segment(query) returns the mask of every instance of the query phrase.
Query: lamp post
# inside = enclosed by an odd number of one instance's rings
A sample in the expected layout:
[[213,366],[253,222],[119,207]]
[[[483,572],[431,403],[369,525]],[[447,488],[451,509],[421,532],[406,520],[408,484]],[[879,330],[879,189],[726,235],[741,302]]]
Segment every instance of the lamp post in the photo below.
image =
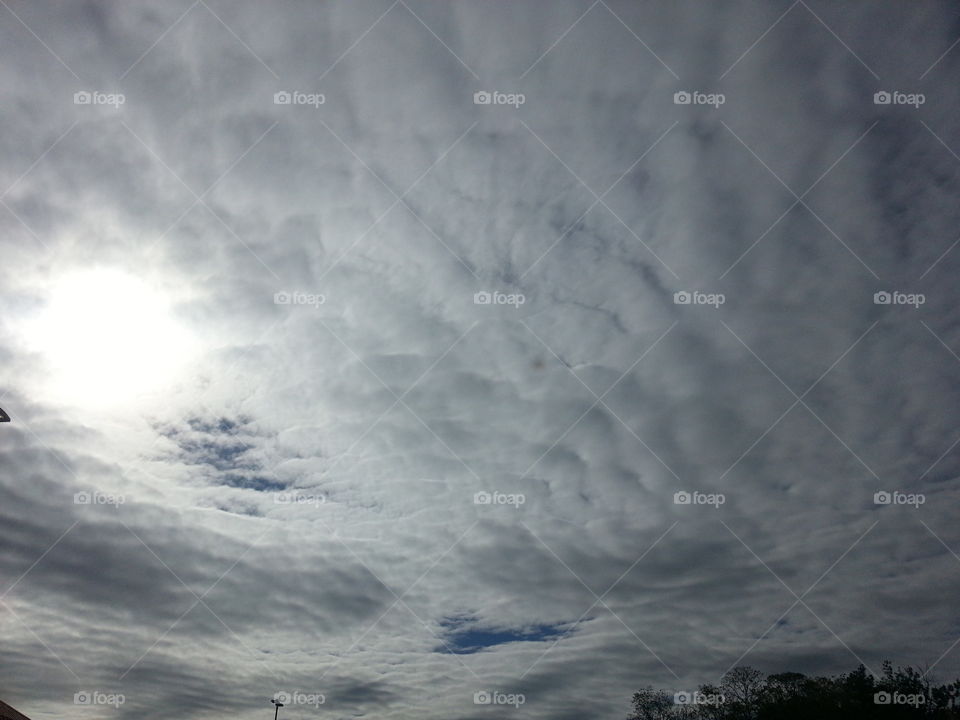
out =
[[277,720],[279,709],[279,708],[284,706],[284,704],[276,699],[271,699],[271,703],[275,705],[275,720]]

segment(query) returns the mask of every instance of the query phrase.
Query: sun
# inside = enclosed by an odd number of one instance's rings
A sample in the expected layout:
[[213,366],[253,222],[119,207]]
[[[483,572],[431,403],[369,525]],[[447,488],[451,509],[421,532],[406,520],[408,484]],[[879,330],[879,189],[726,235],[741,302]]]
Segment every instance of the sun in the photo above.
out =
[[42,357],[44,369],[49,373],[43,387],[43,395],[53,401],[93,408],[112,408],[136,404],[158,392],[176,378],[191,355],[195,344],[191,335],[176,319],[172,311],[170,298],[138,277],[117,269],[93,269],[64,274],[50,287],[47,306],[28,324],[28,342]]

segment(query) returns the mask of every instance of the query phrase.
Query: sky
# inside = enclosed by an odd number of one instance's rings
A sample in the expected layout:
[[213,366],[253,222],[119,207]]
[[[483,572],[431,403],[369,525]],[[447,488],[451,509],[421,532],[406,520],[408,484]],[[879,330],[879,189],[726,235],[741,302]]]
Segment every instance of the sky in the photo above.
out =
[[957,193],[960,189],[960,12],[952,2],[698,1],[354,2],[68,2],[0,0],[0,109],[0,404],[13,420],[0,427],[0,697],[32,718],[260,718],[282,700],[281,718],[622,718],[640,686],[689,690],[741,664],[769,672],[834,673],[891,661],[924,666],[941,682],[960,675],[960,526],[960,314]]

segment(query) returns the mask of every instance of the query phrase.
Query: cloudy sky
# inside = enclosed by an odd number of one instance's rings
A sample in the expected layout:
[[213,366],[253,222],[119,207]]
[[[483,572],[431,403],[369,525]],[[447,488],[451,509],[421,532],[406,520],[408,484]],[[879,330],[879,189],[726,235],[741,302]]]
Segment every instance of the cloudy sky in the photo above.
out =
[[958,242],[960,11],[950,2],[705,1],[349,2],[46,2],[2,0],[0,21],[3,86],[0,187],[0,404],[13,419],[0,427],[0,697],[34,718],[263,718],[281,691],[285,718],[620,718],[640,685],[684,689],[716,680],[733,665],[824,674],[893,661],[929,665],[940,680],[960,673],[960,528],[960,339]]

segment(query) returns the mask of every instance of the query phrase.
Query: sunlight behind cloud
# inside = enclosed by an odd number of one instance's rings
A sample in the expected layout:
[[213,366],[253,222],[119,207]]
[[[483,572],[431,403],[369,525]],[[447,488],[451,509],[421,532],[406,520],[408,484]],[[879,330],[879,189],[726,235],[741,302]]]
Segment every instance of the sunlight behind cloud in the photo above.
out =
[[139,278],[115,269],[97,269],[64,275],[53,284],[46,307],[27,328],[27,335],[34,349],[40,353],[50,377],[43,391],[50,401],[103,409],[128,406],[161,389],[174,379],[192,354],[195,342],[186,329],[175,321],[169,299]]

